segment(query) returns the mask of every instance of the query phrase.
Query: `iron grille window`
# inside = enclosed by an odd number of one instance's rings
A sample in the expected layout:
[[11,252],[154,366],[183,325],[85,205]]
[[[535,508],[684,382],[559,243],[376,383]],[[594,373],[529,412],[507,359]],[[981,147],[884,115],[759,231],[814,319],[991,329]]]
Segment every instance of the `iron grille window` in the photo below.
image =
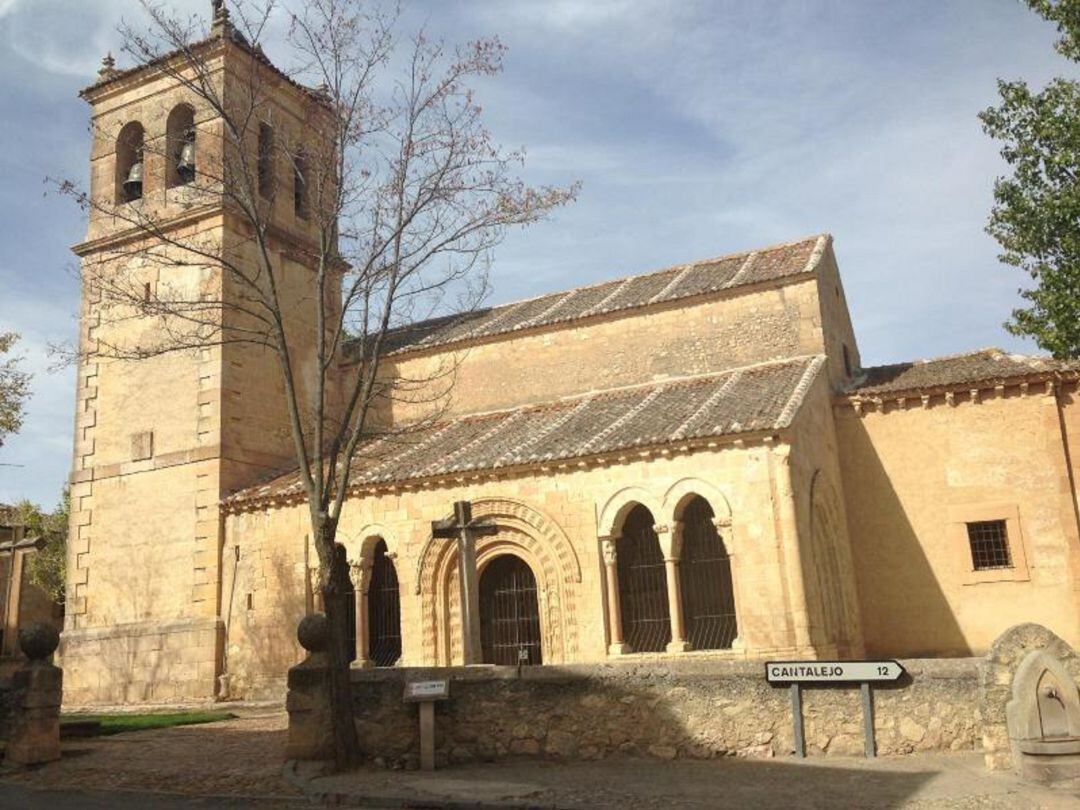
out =
[[685,508],[682,519],[683,545],[680,573],[688,642],[695,649],[729,649],[738,634],[733,589],[730,557],[713,522],[714,512],[704,498],[696,497]]
[[1000,520],[967,523],[967,530],[973,565],[975,571],[1012,568],[1012,563],[1005,521]]
[[645,506],[637,505],[627,516],[617,548],[617,561],[622,621],[625,641],[633,652],[656,652],[664,650],[671,637],[665,564],[651,513]]
[[480,582],[481,642],[484,663],[516,666],[519,662],[530,665],[542,664],[542,649],[536,580],[528,564],[514,555],[503,555],[490,562],[482,573]]
[[395,565],[388,555],[385,541],[380,539],[375,547],[368,598],[369,659],[378,667],[391,667],[400,659],[402,647],[399,585]]

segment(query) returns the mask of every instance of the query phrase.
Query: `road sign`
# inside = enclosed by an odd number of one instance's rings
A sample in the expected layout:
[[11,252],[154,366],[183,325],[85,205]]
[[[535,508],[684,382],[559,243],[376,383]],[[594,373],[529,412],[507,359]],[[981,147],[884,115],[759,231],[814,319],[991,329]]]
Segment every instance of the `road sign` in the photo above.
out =
[[442,700],[449,697],[449,684],[447,680],[412,681],[406,684],[404,698],[405,702],[420,702]]
[[894,660],[874,660],[872,661],[770,661],[765,664],[767,682],[773,684],[806,683],[896,682],[905,672],[901,664]]

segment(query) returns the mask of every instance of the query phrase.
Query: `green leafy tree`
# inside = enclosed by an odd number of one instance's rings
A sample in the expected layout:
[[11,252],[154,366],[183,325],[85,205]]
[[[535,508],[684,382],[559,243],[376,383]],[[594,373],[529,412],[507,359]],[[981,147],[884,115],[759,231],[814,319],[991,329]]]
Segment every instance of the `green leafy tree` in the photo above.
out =
[[31,582],[42,589],[56,602],[63,603],[66,572],[66,542],[70,509],[70,490],[65,486],[60,502],[52,512],[47,512],[29,500],[22,500],[11,509],[9,519],[26,527],[26,537],[38,536],[44,538],[45,544],[38,552],[27,557],[27,568]]
[[0,448],[7,436],[18,431],[22,424],[25,404],[30,394],[30,374],[20,368],[21,357],[10,355],[19,337],[18,332],[0,332]]
[[[1012,169],[1012,176],[998,178],[994,190],[995,202],[986,230],[1002,245],[1001,261],[1024,270],[1035,282],[1031,288],[1019,291],[1029,306],[1015,309],[1005,327],[1013,334],[1033,337],[1039,346],[1059,358],[1080,358],[1080,80],[1058,77],[1037,93],[1022,81],[998,81],[1002,104],[979,114],[986,133],[1004,143],[1000,153]],[[1080,0],[1024,0],[1029,7],[1056,25],[1061,36],[1054,48],[1073,63],[1080,63]]]
[[19,505],[18,510],[28,505],[35,511],[29,515],[26,522],[29,534],[37,534],[45,539],[45,544],[38,552],[27,558],[27,565],[30,581],[42,589],[57,603],[63,603],[65,596],[66,568],[66,544],[70,511],[70,489],[65,485],[59,505],[51,512],[47,513],[27,501]]

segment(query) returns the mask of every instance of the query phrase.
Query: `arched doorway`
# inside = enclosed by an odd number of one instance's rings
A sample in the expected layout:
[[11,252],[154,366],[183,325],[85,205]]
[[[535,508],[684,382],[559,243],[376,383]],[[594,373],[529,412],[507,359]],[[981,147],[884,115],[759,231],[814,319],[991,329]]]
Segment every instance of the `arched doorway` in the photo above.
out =
[[542,664],[541,629],[535,576],[527,563],[516,555],[504,554],[491,561],[483,570],[480,577],[480,602],[482,650],[484,663],[514,666],[520,662],[531,665]]

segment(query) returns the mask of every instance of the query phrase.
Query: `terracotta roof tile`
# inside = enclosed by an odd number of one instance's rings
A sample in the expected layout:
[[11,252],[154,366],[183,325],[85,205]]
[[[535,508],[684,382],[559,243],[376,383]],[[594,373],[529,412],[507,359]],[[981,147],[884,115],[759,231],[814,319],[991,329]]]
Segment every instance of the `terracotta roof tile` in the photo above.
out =
[[[552,403],[464,417],[404,435],[374,439],[358,451],[352,479],[357,485],[385,484],[449,474],[563,460],[700,438],[787,428],[808,385],[823,365],[823,357],[804,357],[710,375],[569,398]],[[236,503],[302,495],[302,487],[294,471],[235,494],[226,501]]]
[[849,388],[848,393],[854,395],[870,395],[957,385],[963,385],[992,382],[1067,369],[1070,364],[1052,358],[1010,354],[994,347],[968,353],[926,360],[864,368],[864,378]]
[[826,234],[795,242],[701,261],[516,302],[454,316],[425,320],[389,331],[385,338],[385,352],[401,352],[445,345],[459,341],[508,333],[522,329],[555,324],[589,316],[611,313],[801,274],[812,270],[829,239]]

